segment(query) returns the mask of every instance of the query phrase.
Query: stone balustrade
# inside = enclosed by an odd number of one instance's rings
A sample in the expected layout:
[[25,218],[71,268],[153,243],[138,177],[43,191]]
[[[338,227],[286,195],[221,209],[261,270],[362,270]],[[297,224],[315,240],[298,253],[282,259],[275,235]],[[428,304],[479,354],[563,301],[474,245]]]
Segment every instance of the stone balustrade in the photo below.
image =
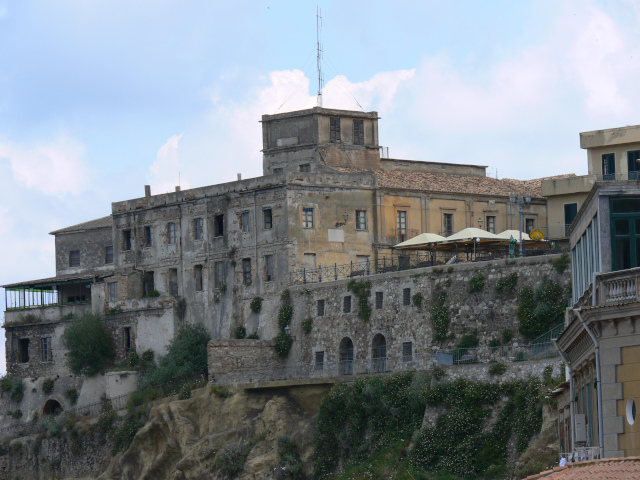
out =
[[602,274],[596,276],[596,286],[598,294],[597,298],[600,305],[629,301],[634,301],[638,299],[638,277],[640,277],[640,268],[630,269]]

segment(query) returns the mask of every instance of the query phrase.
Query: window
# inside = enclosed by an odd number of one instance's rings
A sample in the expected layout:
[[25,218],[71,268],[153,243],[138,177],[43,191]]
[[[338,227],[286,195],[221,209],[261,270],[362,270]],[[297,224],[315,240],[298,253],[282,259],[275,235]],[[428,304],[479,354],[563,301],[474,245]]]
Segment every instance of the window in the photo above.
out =
[[302,172],[310,172],[310,164],[303,164],[299,165],[299,171]]
[[353,120],[353,145],[364,145],[364,120]]
[[178,296],[179,293],[178,288],[178,274],[177,269],[170,269],[169,272],[169,286],[170,294],[173,296]]
[[487,231],[494,234],[496,233],[496,226],[495,228],[496,221],[495,223],[496,217],[494,216],[487,216],[486,219],[486,223]]
[[203,223],[201,218],[196,218],[198,219],[194,219],[194,238],[195,240],[199,240],[203,238]]
[[146,226],[144,227],[145,235],[145,245],[148,247],[152,246],[153,242],[153,227],[151,226]]
[[411,289],[409,288],[404,288],[403,291],[403,305],[410,305],[411,303]]
[[110,282],[107,284],[108,288],[108,297],[110,302],[116,302],[118,299],[118,282],[116,281],[114,282]]
[[249,232],[250,230],[250,212],[248,211],[243,211],[241,214],[241,231],[245,233]]
[[148,271],[143,274],[143,293],[146,297],[149,293],[155,290],[154,273],[153,271]]
[[530,218],[526,218],[528,219],[525,219],[525,232],[528,234],[533,230],[535,229],[535,219]]
[[640,179],[640,149],[635,151],[631,151],[627,152],[629,179],[634,179],[632,180]]
[[265,281],[269,282],[274,280],[274,256],[272,255],[266,255],[265,258]]
[[223,214],[219,214],[214,217],[214,237],[219,237],[224,235],[224,216]]
[[303,228],[314,228],[314,209],[312,208],[303,208]]
[[453,234],[453,214],[451,213],[444,213],[443,216],[443,235],[445,236],[449,236]]
[[323,370],[324,362],[324,351],[320,351],[315,353],[315,370],[317,371],[321,371]]
[[402,242],[406,240],[407,230],[407,211],[397,211],[397,233],[398,241]]
[[281,167],[277,168],[274,168],[273,171],[274,174],[282,174],[283,172],[283,168]]
[[[615,198],[611,200],[612,238],[613,262],[614,270],[618,270],[634,268],[640,265],[640,198]],[[584,290],[588,287],[588,283],[584,282]],[[584,277],[589,278],[586,274]]]
[[70,251],[69,254],[69,267],[79,267],[80,265],[80,252],[81,251],[78,250],[74,251]]
[[351,296],[345,296],[343,300],[343,312],[346,313],[350,313],[351,309]]
[[176,242],[176,232],[175,223],[171,222],[172,223],[168,223],[167,227],[168,241],[169,244],[175,244]]
[[129,327],[124,327],[123,330],[123,347],[124,357],[126,358],[128,354],[131,349],[131,328]]
[[330,142],[333,143],[340,143],[341,141],[340,126],[340,118],[330,118]]
[[201,265],[195,265],[194,270],[195,290],[198,291],[202,291],[203,289],[203,266]]
[[317,316],[324,316],[325,310],[325,300],[323,299],[319,299],[321,300],[317,300]]
[[356,230],[366,230],[367,228],[367,212],[364,210],[356,210]]
[[22,363],[28,363],[29,361],[29,339],[24,338],[26,339],[20,339],[19,342],[19,353],[18,351],[19,358],[19,362]]
[[272,228],[272,209],[270,208],[264,208],[263,211],[263,228],[267,230]]
[[376,292],[375,295],[375,303],[376,309],[382,309],[383,307],[383,292]]
[[46,337],[41,339],[42,347],[42,361],[45,362],[51,362],[52,360],[52,348],[51,350],[52,341],[51,337]]
[[565,230],[565,236],[567,230],[575,218],[577,214],[577,203],[573,203],[571,204],[565,204],[564,207]]
[[615,180],[615,155],[612,153],[608,154],[602,154],[602,171],[604,180]]
[[412,342],[403,342],[402,347],[402,356],[403,362],[411,362],[413,361],[412,354]]
[[105,249],[105,264],[109,264],[113,263],[113,246],[107,246]]
[[123,251],[127,251],[131,250],[131,230],[123,230],[122,240],[122,247]]
[[225,264],[222,260],[214,263],[214,277],[215,287],[219,289],[222,285],[226,284],[225,279]]
[[246,258],[242,260],[243,271],[243,283],[246,285],[250,285],[252,282],[251,260],[250,258]]

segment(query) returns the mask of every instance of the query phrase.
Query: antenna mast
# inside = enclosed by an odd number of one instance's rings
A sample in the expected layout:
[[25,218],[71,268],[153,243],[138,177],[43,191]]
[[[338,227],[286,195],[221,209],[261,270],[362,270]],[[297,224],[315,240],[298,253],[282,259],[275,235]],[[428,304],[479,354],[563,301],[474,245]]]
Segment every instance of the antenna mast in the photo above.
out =
[[323,76],[321,67],[322,49],[320,39],[321,28],[322,20],[321,11],[317,5],[317,59],[318,81],[317,106],[322,107],[323,101],[322,103]]

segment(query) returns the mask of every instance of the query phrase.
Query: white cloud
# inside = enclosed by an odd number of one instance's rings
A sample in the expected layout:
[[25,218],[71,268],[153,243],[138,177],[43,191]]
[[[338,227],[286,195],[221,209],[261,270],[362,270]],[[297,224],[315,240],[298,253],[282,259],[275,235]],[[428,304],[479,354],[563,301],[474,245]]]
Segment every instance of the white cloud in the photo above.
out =
[[189,181],[181,176],[181,163],[179,159],[179,143],[183,134],[171,136],[159,149],[157,153],[157,159],[150,167],[147,177],[152,189],[153,194],[167,193],[175,190],[175,186],[179,185],[185,189],[190,187]]
[[8,141],[0,142],[0,159],[8,159],[11,163],[13,174],[18,183],[28,188],[37,190],[49,195],[77,194],[86,188],[88,170],[84,160],[86,149],[82,143],[68,136],[60,136],[51,142],[40,142],[33,144],[20,144]]

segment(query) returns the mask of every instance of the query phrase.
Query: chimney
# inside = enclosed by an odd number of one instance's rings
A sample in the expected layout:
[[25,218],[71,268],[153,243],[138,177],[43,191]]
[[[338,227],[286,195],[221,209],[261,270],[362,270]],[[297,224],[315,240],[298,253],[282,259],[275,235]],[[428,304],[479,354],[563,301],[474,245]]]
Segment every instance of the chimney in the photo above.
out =
[[175,186],[175,192],[179,192],[181,191],[181,187],[179,186]]
[[145,197],[148,198],[151,196],[151,189],[150,185],[145,185]]
[[237,180],[240,181],[241,179],[241,173],[238,173],[237,176]]

